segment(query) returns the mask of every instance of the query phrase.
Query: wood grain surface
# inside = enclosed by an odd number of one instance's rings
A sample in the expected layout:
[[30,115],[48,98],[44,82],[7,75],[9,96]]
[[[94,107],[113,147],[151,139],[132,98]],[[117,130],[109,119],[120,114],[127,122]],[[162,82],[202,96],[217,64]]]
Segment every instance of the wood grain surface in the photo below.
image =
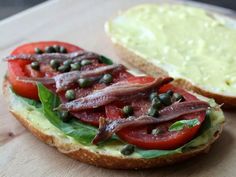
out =
[[[236,111],[225,111],[225,115],[227,119],[226,125],[221,137],[214,145],[208,154],[202,155],[190,160],[173,166],[140,171],[108,170],[81,163],[65,156],[60,153],[53,148],[39,141],[19,124],[8,111],[6,103],[1,94],[0,101],[0,177],[6,177],[50,176],[57,177],[61,176],[64,177],[76,176],[83,177],[103,177],[101,176],[110,177],[112,176],[123,177],[129,176],[134,177],[141,177],[145,176],[152,177],[163,176],[172,177],[232,177],[236,176]],[[78,0],[58,0],[54,1],[50,1],[16,15],[6,19],[0,22],[0,57],[7,55],[15,47],[23,43],[42,40],[60,40],[69,42],[80,45],[82,48],[104,54],[114,59],[118,62],[121,62],[115,54],[111,44],[104,32],[104,22],[116,14],[119,10],[123,10],[136,4],[142,3],[148,1],[140,0],[135,1],[115,0],[90,0],[86,1]],[[208,8],[233,16],[232,12],[225,9],[193,3],[195,5]],[[1,62],[0,71],[0,80],[1,84],[6,70],[6,63]],[[148,2],[158,2],[150,0]]]

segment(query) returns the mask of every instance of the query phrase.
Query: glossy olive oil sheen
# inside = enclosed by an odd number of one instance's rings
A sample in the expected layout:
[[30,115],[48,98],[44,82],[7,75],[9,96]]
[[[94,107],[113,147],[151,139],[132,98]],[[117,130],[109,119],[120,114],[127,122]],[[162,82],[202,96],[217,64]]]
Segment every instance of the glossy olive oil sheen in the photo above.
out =
[[229,22],[224,18],[219,18],[209,14],[205,11],[201,9],[180,5],[159,5],[149,4],[137,6],[128,10],[112,20],[106,23],[105,28],[114,43],[117,43],[125,47],[129,50],[142,57],[157,66],[159,66],[168,72],[172,76],[176,78],[183,78],[201,87],[213,92],[228,95],[236,95],[236,23]]

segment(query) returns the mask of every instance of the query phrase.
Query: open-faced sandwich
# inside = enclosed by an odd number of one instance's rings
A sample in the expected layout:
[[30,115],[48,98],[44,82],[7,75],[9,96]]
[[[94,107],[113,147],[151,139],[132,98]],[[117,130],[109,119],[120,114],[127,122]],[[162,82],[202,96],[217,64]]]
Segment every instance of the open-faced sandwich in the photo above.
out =
[[161,74],[168,74],[175,79],[175,83],[179,86],[206,96],[214,98],[219,103],[224,103],[225,106],[236,106],[236,25],[236,21],[214,13],[197,8],[181,5],[161,4],[144,4],[129,9],[106,23],[106,31],[114,44],[120,57],[134,65],[145,72],[153,76],[157,76]]
[[124,66],[120,64],[114,64],[110,59],[95,53],[86,51],[77,46],[62,42],[51,41],[49,42],[38,42],[26,44],[17,48],[5,59],[8,63],[8,69],[4,84],[4,93],[8,101],[11,113],[30,131],[43,142],[55,147],[61,152],[75,159],[98,166],[117,169],[139,169],[172,164],[208,151],[211,144],[219,137],[224,121],[224,116],[219,106],[214,101],[172,85],[172,78],[163,74],[157,77],[143,76],[135,76]]

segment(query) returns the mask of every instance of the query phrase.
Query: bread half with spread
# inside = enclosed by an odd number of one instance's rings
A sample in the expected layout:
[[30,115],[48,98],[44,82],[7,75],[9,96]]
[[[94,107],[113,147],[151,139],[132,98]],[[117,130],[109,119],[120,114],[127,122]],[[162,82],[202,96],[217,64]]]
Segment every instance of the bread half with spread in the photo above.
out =
[[109,58],[95,53],[86,51],[75,45],[56,41],[42,41],[23,45],[18,47],[5,59],[8,63],[8,71],[4,81],[3,90],[11,113],[34,135],[42,141],[56,148],[61,152],[79,161],[102,167],[117,169],[139,169],[170,165],[208,151],[212,143],[218,139],[224,125],[224,116],[220,107],[213,100],[187,91],[173,85],[171,77],[165,76],[152,77],[148,76],[137,76],[133,74],[122,65],[113,63]]
[[230,106],[236,106],[236,67],[235,69],[236,61],[236,22],[233,20],[215,13],[206,11],[202,9],[183,5],[161,4],[144,4],[131,8],[115,17],[106,23],[105,29],[113,43],[118,54],[121,58],[149,74],[155,76],[162,74],[167,74],[175,78],[175,81],[178,86],[188,89],[208,97],[214,98],[219,103],[223,103]]

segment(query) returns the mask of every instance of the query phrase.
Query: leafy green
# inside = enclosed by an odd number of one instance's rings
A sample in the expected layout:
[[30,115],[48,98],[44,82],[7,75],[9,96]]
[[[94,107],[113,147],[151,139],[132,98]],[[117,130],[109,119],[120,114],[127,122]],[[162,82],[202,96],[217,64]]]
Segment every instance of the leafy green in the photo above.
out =
[[10,88],[11,92],[18,97],[22,99],[20,100],[22,100],[28,104],[37,108],[41,108],[42,106],[40,102],[32,99],[27,98],[17,95],[13,89],[14,88]]
[[200,134],[206,130],[212,127],[210,115],[212,111],[211,110],[207,110],[204,122],[203,123],[200,128],[199,133]]
[[42,106],[40,102],[35,100],[22,97],[23,100],[29,104],[37,108],[41,108]]
[[176,122],[172,124],[169,128],[169,131],[179,131],[186,127],[192,128],[193,127],[200,124],[199,120],[196,118],[195,119],[185,120],[176,121]]
[[113,61],[109,58],[106,57],[102,55],[101,54],[99,60],[103,63],[108,65],[112,65],[113,63]]
[[67,135],[74,138],[76,140],[83,144],[87,145],[91,144],[91,142],[94,137],[97,133],[97,128],[87,125],[86,125],[79,121],[74,119],[67,123],[64,123],[59,116],[59,114],[57,111],[53,111],[53,109],[59,105],[60,101],[58,97],[41,84],[40,83],[36,86],[38,86],[39,95],[42,105],[45,116],[53,125],[62,131]]
[[[60,116],[59,112],[52,110],[55,108],[60,104],[60,102],[59,98],[40,83],[36,86],[38,86],[39,97],[42,104],[43,110],[45,116],[52,124],[63,132],[67,135],[73,138],[79,142],[85,145],[90,145],[92,140],[95,136],[97,134],[98,130],[97,128],[83,123],[76,119],[73,119],[67,123],[63,122]],[[109,143],[113,141],[117,141],[120,139],[115,135],[110,139],[111,140],[104,143],[98,144],[102,146],[107,143]]]
[[182,148],[180,148],[173,150],[146,150],[138,148],[136,148],[135,151],[136,152],[142,156],[144,158],[148,158],[146,159],[153,158],[162,156],[175,154],[177,153],[181,153],[182,152],[181,149]]

